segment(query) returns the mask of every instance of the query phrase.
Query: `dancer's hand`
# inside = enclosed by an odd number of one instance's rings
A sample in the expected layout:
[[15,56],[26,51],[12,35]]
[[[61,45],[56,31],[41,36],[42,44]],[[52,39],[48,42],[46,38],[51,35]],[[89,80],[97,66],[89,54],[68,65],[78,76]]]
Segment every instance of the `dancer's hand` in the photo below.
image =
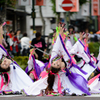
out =
[[83,38],[84,33],[80,32],[80,38],[78,39],[82,40]]

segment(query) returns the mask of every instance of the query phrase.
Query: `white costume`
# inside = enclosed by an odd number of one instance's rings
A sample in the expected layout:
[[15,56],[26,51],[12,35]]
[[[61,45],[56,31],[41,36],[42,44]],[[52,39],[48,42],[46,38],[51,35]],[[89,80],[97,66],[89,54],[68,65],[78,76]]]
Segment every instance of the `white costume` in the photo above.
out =
[[[11,63],[10,66],[10,71],[8,72],[10,79],[10,81],[7,87],[6,88],[5,87],[5,85],[3,85],[2,89],[0,91],[4,91],[4,88],[5,88],[5,90],[12,90],[13,92],[18,91],[20,92],[22,88],[23,89],[30,86],[33,82],[32,81],[28,75],[19,67],[15,61]],[[7,52],[4,48],[4,47],[0,45],[0,60],[4,54],[4,56],[7,56]],[[2,77],[0,74],[0,79],[1,81]]]
[[89,80],[88,84],[90,89],[90,93],[100,93],[100,52],[99,50],[99,54],[97,58],[98,61],[97,66],[98,66],[97,69],[99,72],[99,74],[95,76],[91,79]]
[[[70,54],[74,54],[78,56],[78,57],[82,57],[83,61],[81,62],[82,63],[77,65],[81,67],[83,64],[82,70],[86,72],[88,74],[84,75],[84,74],[79,72],[79,71],[75,69],[74,71],[72,68],[72,71],[80,74],[87,80],[88,78],[95,69],[97,68],[96,61],[94,61],[92,57],[84,50],[84,45],[79,39],[74,45],[72,49],[70,50]],[[84,63],[85,60],[85,65]],[[92,62],[92,66],[91,64]]]
[[[77,95],[81,95],[85,93],[88,94],[90,94],[87,87],[87,82],[81,75],[71,72],[71,74],[67,68],[66,72],[61,72],[63,71],[59,72],[59,73],[61,84],[61,91],[63,92],[64,89],[66,92],[70,94],[75,93]],[[54,45],[52,50],[50,62],[52,63],[52,61],[55,57],[59,56],[63,56],[64,60],[67,61],[70,59],[69,54],[63,43],[63,41],[61,36],[60,34],[57,38],[56,43]],[[35,82],[29,87],[25,89],[24,88],[24,92],[28,95],[39,95],[41,92],[41,90],[46,89],[47,85],[48,85],[47,82],[48,74],[46,74],[45,77],[42,78]],[[55,92],[59,92],[58,89],[58,75],[55,75],[55,78],[53,88]]]

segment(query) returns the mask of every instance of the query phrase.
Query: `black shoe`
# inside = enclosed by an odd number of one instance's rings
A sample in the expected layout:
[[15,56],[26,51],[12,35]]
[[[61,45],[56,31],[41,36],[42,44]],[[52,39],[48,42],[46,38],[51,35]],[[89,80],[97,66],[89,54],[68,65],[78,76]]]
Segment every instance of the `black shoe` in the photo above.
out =
[[22,93],[18,91],[17,91],[12,94],[16,95],[21,95]]
[[76,94],[74,93],[70,96],[76,96]]
[[2,91],[3,95],[13,95],[13,92],[9,92],[3,91],[3,93]]

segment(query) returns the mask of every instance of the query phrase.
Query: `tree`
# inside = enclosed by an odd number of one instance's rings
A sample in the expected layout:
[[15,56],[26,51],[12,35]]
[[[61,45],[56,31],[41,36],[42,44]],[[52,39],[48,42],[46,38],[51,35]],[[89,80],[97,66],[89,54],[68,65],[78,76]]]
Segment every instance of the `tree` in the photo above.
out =
[[42,29],[42,34],[45,35],[45,21],[43,17],[42,10],[41,6],[39,6],[39,11],[41,19],[43,24]]

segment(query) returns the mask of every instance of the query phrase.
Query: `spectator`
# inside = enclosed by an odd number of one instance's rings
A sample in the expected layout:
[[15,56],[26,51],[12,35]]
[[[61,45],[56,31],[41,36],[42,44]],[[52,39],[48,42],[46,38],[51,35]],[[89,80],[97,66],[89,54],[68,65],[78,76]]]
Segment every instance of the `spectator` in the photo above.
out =
[[[36,33],[36,38],[33,38],[31,44],[32,45],[36,47],[37,48],[38,48],[43,51],[46,51],[46,44],[44,39],[42,38],[41,37],[41,33],[39,32]],[[42,58],[45,54],[42,52],[36,49],[36,53],[35,58],[41,61],[45,62],[47,61],[42,59]],[[32,47],[31,46],[31,48],[32,48]]]
[[13,54],[16,55],[16,53],[18,57],[20,54],[20,47],[19,49],[20,42],[17,37],[17,33],[15,33],[15,36],[13,38],[13,43],[14,41],[13,48]]
[[90,35],[89,30],[88,27],[85,31],[86,34],[88,34],[88,42],[90,42],[91,34]]
[[19,29],[17,29],[16,34],[18,40],[20,40],[20,36],[21,30]]
[[14,31],[12,29],[8,35],[8,41],[10,48],[11,51],[13,51],[13,43]]
[[75,36],[74,26],[73,25],[69,25],[68,29],[69,33],[69,37],[72,44],[73,46],[75,44],[76,40],[73,38],[77,36]]
[[30,40],[30,39],[31,38],[27,37],[27,33],[24,33],[22,38],[21,39],[21,51],[22,57],[24,55],[28,56],[26,55],[29,55],[29,49],[30,43],[29,44]]

